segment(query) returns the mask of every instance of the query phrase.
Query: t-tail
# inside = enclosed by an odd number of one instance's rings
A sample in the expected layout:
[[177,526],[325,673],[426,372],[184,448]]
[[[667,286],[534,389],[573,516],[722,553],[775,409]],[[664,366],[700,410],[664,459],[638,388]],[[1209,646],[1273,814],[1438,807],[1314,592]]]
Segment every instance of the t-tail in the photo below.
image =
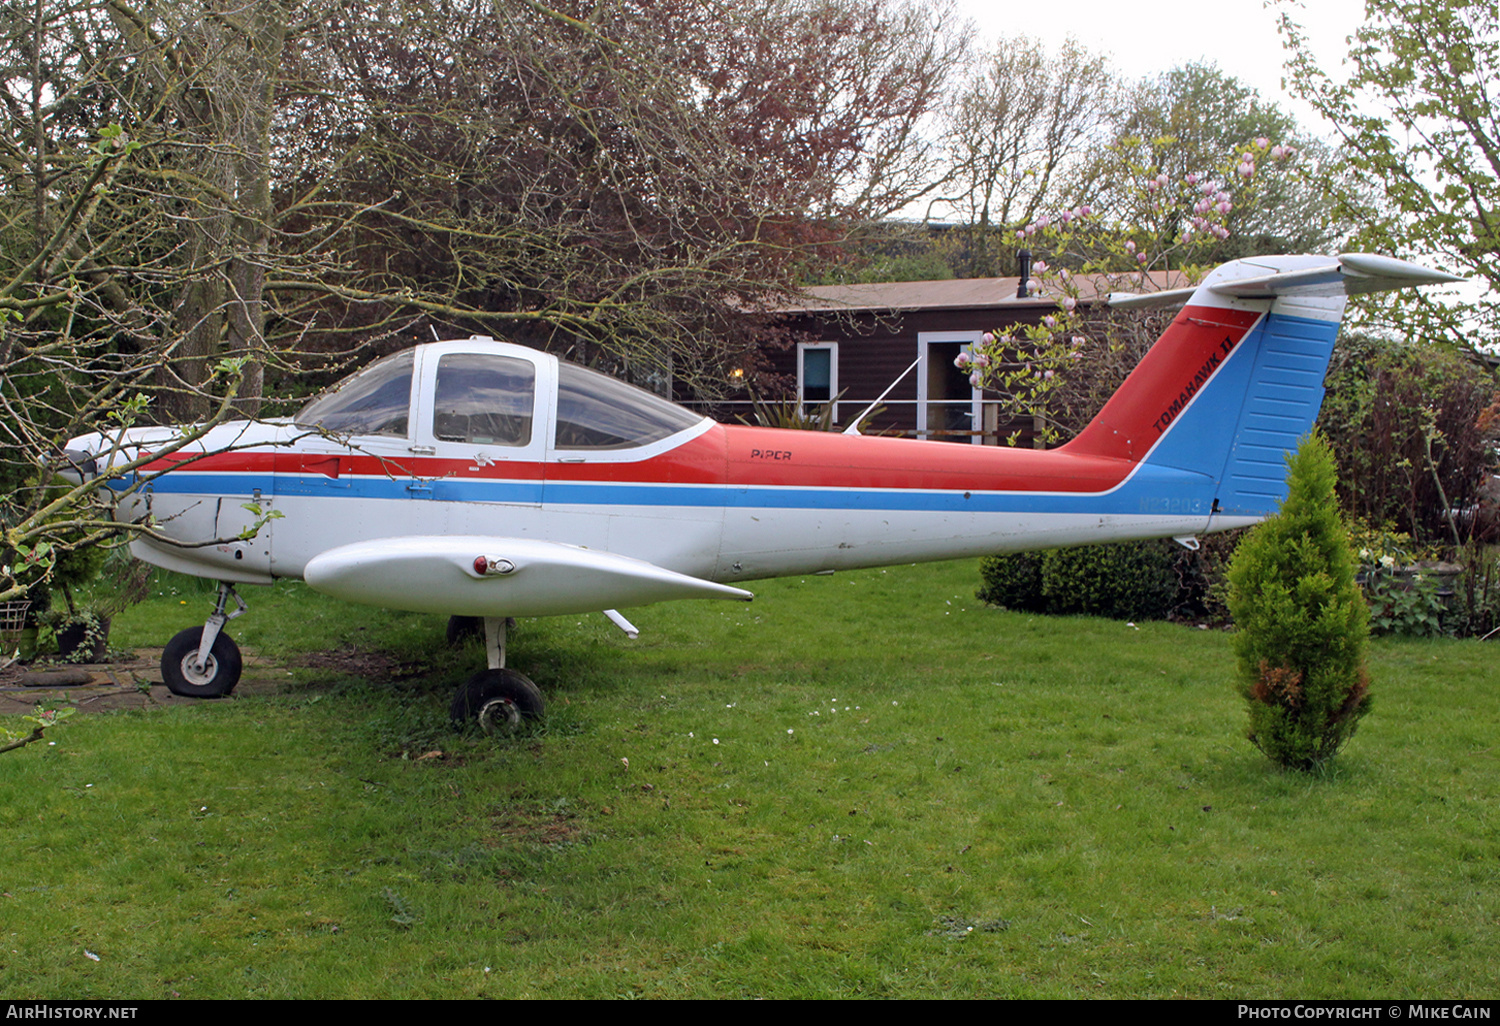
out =
[[1365,253],[1337,256],[1281,256],[1245,259],[1219,266],[1196,288],[1136,296],[1114,296],[1111,305],[1125,308],[1185,303],[1173,322],[1100,413],[1064,450],[1076,455],[1109,457],[1142,464],[1134,477],[1168,504],[1212,511],[1211,531],[1253,523],[1275,512],[1286,493],[1284,456],[1312,429],[1323,398],[1323,383],[1347,298],[1361,293],[1463,280],[1409,262]]

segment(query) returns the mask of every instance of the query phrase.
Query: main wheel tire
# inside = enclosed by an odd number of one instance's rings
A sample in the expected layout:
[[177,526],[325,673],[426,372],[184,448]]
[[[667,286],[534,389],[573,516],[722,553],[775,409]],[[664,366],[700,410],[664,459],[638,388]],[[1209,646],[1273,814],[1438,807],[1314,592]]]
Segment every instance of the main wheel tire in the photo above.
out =
[[446,633],[447,644],[451,647],[457,647],[462,645],[472,638],[477,638],[482,644],[484,640],[484,621],[481,617],[459,616],[450,616],[447,624]]
[[487,734],[498,735],[515,733],[527,722],[539,719],[543,714],[545,703],[542,694],[533,682],[523,674],[509,669],[479,671],[458,689],[450,707],[450,715],[456,727],[461,729],[472,722]]
[[242,671],[241,653],[232,638],[221,632],[214,641],[205,666],[200,668],[195,665],[204,627],[194,627],[179,632],[165,647],[161,662],[163,679],[170,692],[183,697],[216,698],[230,694],[239,681]]

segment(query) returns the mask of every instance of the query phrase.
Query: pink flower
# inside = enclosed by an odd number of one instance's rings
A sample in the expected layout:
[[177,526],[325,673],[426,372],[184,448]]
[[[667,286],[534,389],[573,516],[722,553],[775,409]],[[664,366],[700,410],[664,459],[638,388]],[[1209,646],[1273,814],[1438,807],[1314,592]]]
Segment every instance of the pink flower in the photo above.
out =
[[1227,199],[1217,204],[1215,208],[1220,214],[1227,215],[1232,208],[1232,204]]
[[1080,217],[1090,217],[1093,211],[1091,205],[1084,205],[1079,208]]
[[1127,252],[1133,253],[1136,249],[1136,245],[1133,240],[1128,240],[1125,244],[1125,248]]
[[995,337],[992,332],[985,332],[981,338],[986,346],[994,344]]
[[972,387],[981,387],[983,380],[982,372],[976,371],[970,375],[969,380]]
[[1145,253],[1139,253],[1137,256],[1137,260],[1140,265],[1145,265],[1148,261],[1148,255]]
[[991,359],[989,355],[984,353],[980,353],[974,357],[973,364],[980,368],[988,368],[991,364]]
[[1185,177],[1186,184],[1195,185],[1198,183],[1198,177],[1196,173],[1190,172]]
[[1038,273],[1043,273],[1049,268],[1045,261],[1036,261],[1033,266],[1033,269]]
[[1044,371],[1043,376],[1044,379],[1050,379],[1054,377],[1054,371],[1049,369],[1049,370]]
[[970,355],[966,352],[960,352],[954,360],[954,366],[961,370],[968,368],[971,361]]
[[1039,283],[1035,278],[1027,280],[1027,287],[1028,291],[1033,292],[1039,291]]
[[1036,224],[1039,228],[1044,228],[1050,225],[1051,221],[1049,216],[1044,214],[1037,219]]
[[1070,312],[1076,308],[1076,298],[1069,296],[1062,299],[1062,305],[1065,310]]
[[1255,168],[1253,162],[1245,161],[1238,166],[1238,172],[1242,177],[1249,178],[1254,175]]
[[1257,137],[1255,141],[1255,146],[1261,150],[1266,150],[1270,145],[1270,140],[1265,137]]
[[1045,327],[1050,328],[1056,327],[1057,323],[1056,317],[1051,315],[1047,315],[1041,320]]

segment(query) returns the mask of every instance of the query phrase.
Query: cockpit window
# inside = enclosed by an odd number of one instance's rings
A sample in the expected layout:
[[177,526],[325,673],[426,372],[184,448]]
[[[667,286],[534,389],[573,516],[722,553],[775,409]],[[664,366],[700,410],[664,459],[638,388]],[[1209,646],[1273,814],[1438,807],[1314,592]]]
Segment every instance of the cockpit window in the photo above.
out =
[[703,418],[652,393],[578,365],[563,363],[559,365],[559,385],[556,448],[604,450],[631,448],[648,444],[700,423]]
[[435,391],[433,434],[437,440],[503,446],[526,446],[531,440],[535,385],[535,367],[530,361],[484,353],[459,353],[442,356],[438,366]]
[[293,419],[298,427],[317,428],[340,434],[408,436],[414,358],[412,350],[406,350],[377,362],[340,383],[334,391],[309,403]]

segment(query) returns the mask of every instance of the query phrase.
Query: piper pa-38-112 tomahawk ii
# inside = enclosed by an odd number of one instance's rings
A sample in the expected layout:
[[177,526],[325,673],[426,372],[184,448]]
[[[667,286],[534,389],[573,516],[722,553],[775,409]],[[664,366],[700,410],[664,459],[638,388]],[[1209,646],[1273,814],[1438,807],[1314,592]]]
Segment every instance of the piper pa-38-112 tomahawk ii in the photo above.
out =
[[[183,630],[167,644],[161,665],[166,684],[178,695],[221,696],[236,686],[242,662],[223,624],[246,609],[234,586],[300,577],[319,592],[361,604],[484,619],[488,666],[460,687],[452,710],[493,730],[541,714],[544,700],[532,681],[504,664],[506,618],[601,611],[634,634],[617,609],[673,599],[751,599],[741,584],[758,578],[1151,537],[1193,537],[1256,522],[1274,512],[1285,493],[1283,456],[1313,425],[1347,295],[1459,279],[1393,258],[1353,255],[1249,258],[1220,266],[1194,289],[1113,299],[1116,305],[1184,304],[1180,313],[1094,420],[1068,444],[1046,451],[722,425],[627,384],[529,348],[478,338],[425,344],[373,363],[285,421],[224,423],[171,452],[178,429],[154,428],[79,437],[68,445],[74,467],[110,481],[120,519],[153,525],[131,543],[134,554],[155,565],[221,582],[216,607],[204,626]],[[109,468],[145,456],[128,475]]]

